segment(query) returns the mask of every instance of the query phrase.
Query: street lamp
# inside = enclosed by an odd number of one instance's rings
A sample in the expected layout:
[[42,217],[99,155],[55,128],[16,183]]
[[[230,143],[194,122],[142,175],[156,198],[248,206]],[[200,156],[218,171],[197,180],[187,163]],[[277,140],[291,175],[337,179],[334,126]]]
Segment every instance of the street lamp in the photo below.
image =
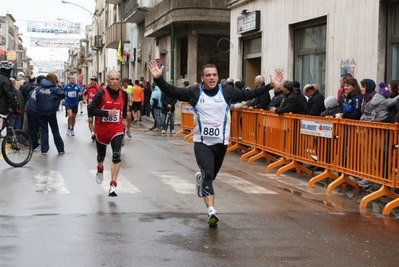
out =
[[87,9],[84,7],[74,3],[67,1],[62,0],[60,1],[64,4],[70,4],[81,8],[85,10],[89,13],[91,14],[94,19],[96,23],[97,29],[97,36],[96,34],[97,39],[96,48],[97,48],[96,59],[96,66],[97,70],[96,71],[97,75],[97,79],[99,79],[99,47],[100,49],[98,42],[100,41],[99,38],[99,33],[100,29],[99,27],[99,23],[95,15]]

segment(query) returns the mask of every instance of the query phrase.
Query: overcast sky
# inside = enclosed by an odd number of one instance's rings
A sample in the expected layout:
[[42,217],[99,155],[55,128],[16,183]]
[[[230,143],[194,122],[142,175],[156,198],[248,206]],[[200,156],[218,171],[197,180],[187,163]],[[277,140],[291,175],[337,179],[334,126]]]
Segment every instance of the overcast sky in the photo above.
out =
[[[59,0],[10,0],[5,3],[0,4],[0,16],[5,16],[7,13],[12,15],[16,21],[15,23],[19,29],[19,33],[23,34],[22,38],[24,43],[24,47],[28,48],[28,56],[34,60],[62,60],[66,61],[68,48],[61,49],[33,47],[29,47],[29,37],[58,38],[68,38],[65,36],[58,36],[54,34],[46,33],[29,33],[26,31],[27,25],[26,21],[35,21],[58,22],[57,18],[69,20],[77,23],[81,23],[81,27],[84,29],[86,25],[91,25],[92,16],[89,12],[77,6],[69,4],[64,4]],[[69,2],[77,4],[87,9],[93,14],[95,9],[95,0],[68,0]],[[83,32],[79,35],[67,35],[74,39],[85,38]],[[52,49],[59,52],[51,51]]]

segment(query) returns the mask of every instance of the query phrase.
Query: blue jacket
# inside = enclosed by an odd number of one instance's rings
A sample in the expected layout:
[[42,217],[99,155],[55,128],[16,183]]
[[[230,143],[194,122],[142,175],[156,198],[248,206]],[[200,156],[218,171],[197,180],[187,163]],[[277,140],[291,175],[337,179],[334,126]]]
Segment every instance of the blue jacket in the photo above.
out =
[[[155,86],[151,95],[150,104],[152,106],[155,108],[162,108],[161,95],[161,91],[159,87],[157,86]],[[154,99],[158,100],[156,101],[155,102],[157,102],[157,106],[154,106],[154,100]]]
[[362,114],[361,107],[363,97],[361,94],[353,95],[351,94],[347,95],[343,93],[340,98],[339,103],[341,113],[343,113],[343,118],[358,120],[359,120]]
[[36,99],[36,90],[32,90],[29,94],[28,96],[28,100],[26,102],[24,111],[25,110],[27,112],[38,115],[37,114]]
[[58,87],[50,81],[43,79],[40,85],[35,89],[36,95],[36,106],[38,114],[44,115],[48,115],[55,114],[58,110],[60,102],[65,96],[64,90]]

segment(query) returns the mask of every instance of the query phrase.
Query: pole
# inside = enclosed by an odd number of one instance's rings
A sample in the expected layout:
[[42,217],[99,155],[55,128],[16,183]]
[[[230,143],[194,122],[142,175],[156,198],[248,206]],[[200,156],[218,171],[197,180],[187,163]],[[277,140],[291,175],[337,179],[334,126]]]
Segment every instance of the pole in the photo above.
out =
[[175,38],[174,27],[173,22],[171,25],[171,65],[171,82],[174,86],[175,84],[174,78],[175,76],[174,70],[174,66],[175,48],[175,41],[174,43]]
[[[123,49],[123,16],[122,18],[123,14],[123,2],[124,1],[120,0],[120,25],[121,23],[120,30],[120,39],[122,46],[122,51]],[[121,79],[123,76],[123,69],[122,60],[120,63],[120,71]],[[123,57],[123,51],[122,53],[122,59]]]

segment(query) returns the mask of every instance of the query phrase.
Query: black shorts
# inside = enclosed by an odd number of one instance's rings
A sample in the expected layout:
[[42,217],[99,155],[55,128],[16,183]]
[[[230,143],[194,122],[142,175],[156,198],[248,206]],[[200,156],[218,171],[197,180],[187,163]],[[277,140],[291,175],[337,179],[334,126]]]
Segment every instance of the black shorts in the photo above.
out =
[[66,106],[65,109],[66,111],[70,109],[71,111],[72,109],[72,113],[77,114],[78,112],[78,107],[74,107]]
[[133,102],[132,105],[132,111],[140,111],[142,106],[142,102]]

